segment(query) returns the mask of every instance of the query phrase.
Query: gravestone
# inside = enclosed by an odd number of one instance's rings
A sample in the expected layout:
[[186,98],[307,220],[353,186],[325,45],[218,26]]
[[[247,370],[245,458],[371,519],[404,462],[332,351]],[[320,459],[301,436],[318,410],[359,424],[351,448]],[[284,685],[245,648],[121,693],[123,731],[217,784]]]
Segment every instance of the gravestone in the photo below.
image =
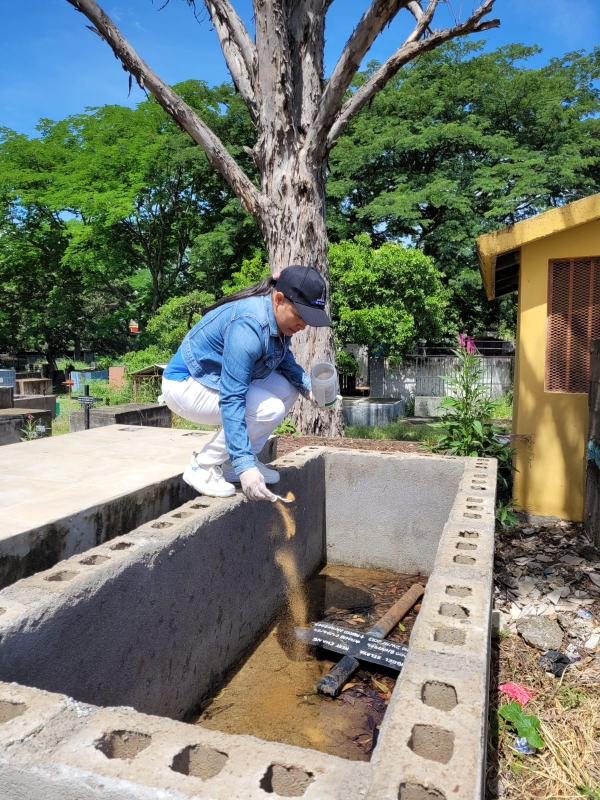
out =
[[[171,428],[171,410],[165,405],[160,405],[152,403],[129,403],[115,406],[103,406],[90,409],[90,428],[94,428],[117,424],[136,426]],[[84,411],[71,411],[70,416],[70,432],[84,430]]]
[[52,383],[51,379],[45,378],[27,378],[25,379],[17,379],[16,394],[21,395],[48,395],[52,394]]
[[17,409],[26,408],[31,408],[42,409],[50,412],[52,416],[52,420],[56,418],[56,396],[52,394],[48,395],[15,395],[13,401],[13,407]]
[[0,386],[0,409],[5,409],[13,407],[13,391],[12,387],[6,386]]
[[0,409],[0,446],[21,442],[24,436],[23,431],[26,425],[28,415],[31,415],[37,422],[41,420],[50,435],[52,427],[52,417],[50,412],[38,409],[19,409],[9,408],[7,409]]

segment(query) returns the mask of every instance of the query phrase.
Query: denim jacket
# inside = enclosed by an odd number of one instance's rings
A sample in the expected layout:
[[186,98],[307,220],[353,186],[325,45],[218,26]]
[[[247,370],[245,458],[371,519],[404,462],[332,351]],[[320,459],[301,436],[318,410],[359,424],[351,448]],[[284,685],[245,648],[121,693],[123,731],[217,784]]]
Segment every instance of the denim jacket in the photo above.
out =
[[225,304],[207,314],[185,336],[180,351],[191,376],[205,386],[219,391],[221,416],[229,455],[237,475],[255,465],[245,421],[246,395],[252,381],[265,378],[274,371],[281,373],[303,396],[307,396],[311,389],[310,378],[296,362],[290,349],[290,337],[279,333],[272,305],[271,294],[245,299]]

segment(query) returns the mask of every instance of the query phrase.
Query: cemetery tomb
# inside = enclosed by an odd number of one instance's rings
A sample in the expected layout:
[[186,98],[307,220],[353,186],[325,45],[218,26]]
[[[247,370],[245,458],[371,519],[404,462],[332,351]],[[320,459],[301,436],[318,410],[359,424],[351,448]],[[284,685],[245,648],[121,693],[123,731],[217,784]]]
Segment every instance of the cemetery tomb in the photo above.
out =
[[[393,800],[482,798],[484,776],[494,527],[495,461],[483,459],[306,448],[275,462],[282,475],[279,493],[295,495],[292,505],[248,503],[241,494],[223,499],[199,497],[128,532],[0,591],[0,776],[25,795],[84,800],[101,792],[116,798],[212,798],[216,799],[286,797]],[[401,671],[361,662],[355,685],[337,699],[316,697],[304,678],[318,678],[339,658],[330,651],[307,649],[294,630],[320,621],[344,630],[357,621],[357,641],[394,599],[413,583],[426,583],[424,596],[406,618],[405,630],[389,634],[390,647],[409,646]],[[294,687],[294,697],[287,696],[287,734],[278,726],[265,730],[273,716],[259,683],[280,692],[285,672]],[[319,742],[333,727],[348,731],[352,742]],[[373,700],[373,727],[361,708],[360,688]],[[368,731],[353,738],[364,721]]]

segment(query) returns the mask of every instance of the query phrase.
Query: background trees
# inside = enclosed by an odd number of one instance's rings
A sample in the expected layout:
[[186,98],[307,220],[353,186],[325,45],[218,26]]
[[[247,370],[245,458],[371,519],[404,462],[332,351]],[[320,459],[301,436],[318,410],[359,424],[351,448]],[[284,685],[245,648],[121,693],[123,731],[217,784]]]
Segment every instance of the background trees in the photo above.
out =
[[[473,332],[497,328],[502,321],[510,325],[512,298],[488,304],[481,289],[474,244],[477,235],[597,191],[599,187],[600,129],[599,106],[600,48],[589,54],[572,53],[534,70],[525,63],[539,50],[515,44],[485,54],[481,44],[458,40],[418,58],[385,87],[349,126],[331,155],[328,188],[330,237],[339,241],[364,231],[377,242],[401,239],[431,255],[445,274],[453,298],[449,308],[454,324]],[[358,76],[358,86],[378,68],[373,64],[367,73]]]
[[[500,25],[498,19],[486,19],[496,0],[484,0],[463,22],[456,19],[446,29],[433,27],[439,22],[439,0],[372,0],[350,36],[328,81],[324,80],[325,17],[332,0],[296,0],[290,3],[262,0],[253,4],[253,29],[251,34],[229,0],[205,0],[204,4],[216,32],[232,79],[248,110],[256,136],[254,147],[248,148],[258,174],[256,180],[232,154],[212,126],[159,77],[124,38],[116,25],[94,0],[66,0],[81,12],[140,86],[149,90],[158,102],[203,149],[214,168],[221,174],[260,229],[272,271],[279,271],[292,264],[312,264],[328,284],[325,208],[326,161],[328,156],[348,122],[410,61],[450,40]],[[388,59],[353,92],[351,82],[367,52],[386,25],[406,11],[412,29]],[[297,359],[308,371],[311,360],[326,361],[334,359],[334,342],[329,328],[307,328],[296,336],[292,347]],[[342,430],[341,410],[324,413],[302,399],[292,412],[293,421],[305,432],[339,434]]]
[[332,317],[339,344],[355,343],[368,346],[370,350],[396,361],[411,353],[417,340],[438,341],[447,328],[444,324],[447,296],[442,284],[441,276],[432,259],[416,248],[408,248],[400,244],[388,242],[374,250],[369,234],[360,234],[352,240],[330,245],[329,260],[332,291]]
[[[329,159],[328,220],[332,300],[338,341],[356,340],[391,354],[408,353],[417,339],[440,340],[464,329],[474,333],[502,328],[510,333],[512,297],[488,304],[482,292],[474,249],[475,235],[599,190],[600,142],[599,51],[571,54],[534,70],[527,64],[534,50],[516,45],[488,53],[471,44],[450,44],[422,57],[372,100],[341,136]],[[130,317],[140,321],[139,348],[154,347],[152,358],[166,358],[209,300],[263,278],[268,260],[257,225],[201,151],[152,99],[133,109],[109,106],[55,122],[41,121],[38,139],[4,130],[0,134],[0,351],[41,348],[52,360],[80,341],[104,354],[121,354],[133,343],[126,330]],[[245,147],[252,148],[255,136],[246,106],[231,85],[210,88],[198,81],[185,81],[177,91],[205,116],[251,175],[256,168]]]

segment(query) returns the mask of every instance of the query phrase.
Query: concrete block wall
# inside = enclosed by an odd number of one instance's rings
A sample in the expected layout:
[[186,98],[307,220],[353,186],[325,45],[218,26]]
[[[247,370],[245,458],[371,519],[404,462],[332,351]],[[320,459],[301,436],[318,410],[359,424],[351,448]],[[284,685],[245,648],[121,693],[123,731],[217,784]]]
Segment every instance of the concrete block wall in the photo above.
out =
[[[387,455],[307,448],[276,462],[282,473],[282,491],[296,491],[295,536],[287,538],[276,508],[236,498],[210,501],[203,497],[139,529],[0,592],[0,681],[0,741],[11,741],[0,753],[0,785],[10,786],[15,798],[30,797],[86,799],[100,793],[112,799],[160,797],[164,800],[262,798],[272,795],[301,796],[309,800],[415,800],[474,800],[483,796],[494,530],[495,461],[407,454]],[[377,566],[378,550],[389,568],[430,574],[406,662],[395,689],[371,763],[363,764],[248,737],[227,735],[140,713],[140,709],[183,717],[193,697],[192,682],[208,687],[218,678],[215,664],[235,658],[265,624],[281,598],[281,576],[274,571],[275,548],[288,547],[305,575],[328,553],[351,565]],[[100,708],[115,700],[138,708]]]
[[36,422],[41,421],[50,432],[52,428],[52,415],[50,411],[41,410],[37,408],[26,407],[17,409],[9,408],[0,410],[0,446],[21,443],[24,435],[23,433],[29,414],[33,417]]
[[[155,403],[130,403],[114,406],[97,406],[90,411],[90,428],[94,428],[117,424],[167,428],[171,427],[171,410],[165,405],[159,405]],[[71,432],[84,430],[84,411],[71,411],[69,420]]]

